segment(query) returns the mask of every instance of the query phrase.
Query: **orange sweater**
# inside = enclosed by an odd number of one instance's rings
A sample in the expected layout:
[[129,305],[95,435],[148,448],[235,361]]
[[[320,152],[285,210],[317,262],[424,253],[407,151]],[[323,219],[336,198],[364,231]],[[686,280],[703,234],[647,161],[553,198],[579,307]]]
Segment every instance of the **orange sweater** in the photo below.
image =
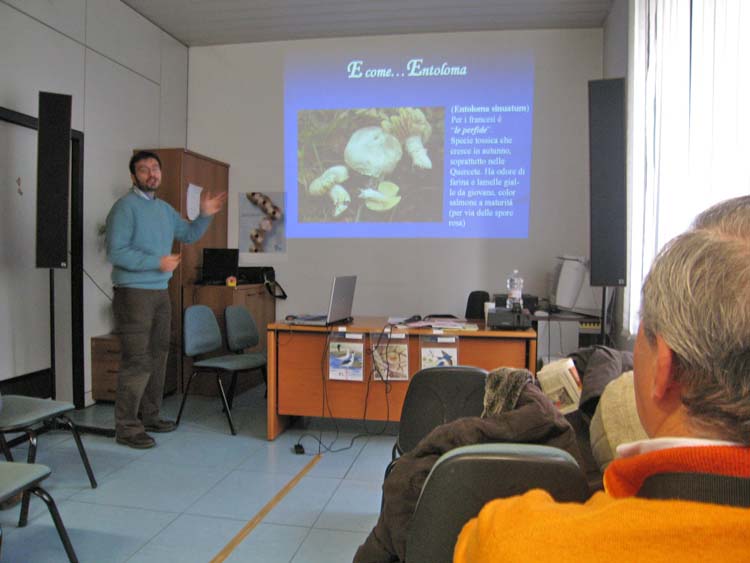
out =
[[544,491],[534,490],[520,496],[492,501],[485,506],[477,517],[466,524],[458,539],[454,555],[454,563],[527,562],[581,563],[587,561],[601,561],[607,563],[643,561],[672,563],[701,562],[750,562],[750,509],[684,501],[650,500],[633,497],[647,476],[664,472],[701,472],[750,477],[750,448],[719,446],[700,446],[665,449],[612,462],[604,475],[605,492],[597,493],[585,503],[557,503]]

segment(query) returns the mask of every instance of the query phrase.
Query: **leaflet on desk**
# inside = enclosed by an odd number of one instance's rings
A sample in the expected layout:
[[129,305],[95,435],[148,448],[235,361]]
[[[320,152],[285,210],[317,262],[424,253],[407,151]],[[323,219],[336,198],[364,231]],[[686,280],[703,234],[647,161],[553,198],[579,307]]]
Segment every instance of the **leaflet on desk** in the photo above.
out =
[[430,321],[418,321],[405,324],[409,328],[429,328],[445,330],[457,330],[474,331],[478,330],[478,325],[471,323],[466,323],[453,321],[437,320]]

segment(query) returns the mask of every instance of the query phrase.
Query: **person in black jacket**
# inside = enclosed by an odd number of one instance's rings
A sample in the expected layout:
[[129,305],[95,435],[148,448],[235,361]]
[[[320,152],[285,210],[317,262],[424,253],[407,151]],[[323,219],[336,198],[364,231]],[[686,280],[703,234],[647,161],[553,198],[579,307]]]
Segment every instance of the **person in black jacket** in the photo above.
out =
[[498,442],[531,443],[555,447],[568,451],[582,465],[574,431],[564,417],[534,382],[532,374],[525,369],[499,368],[488,374],[485,390],[483,416],[461,418],[437,427],[431,432],[411,451],[406,453],[395,462],[383,485],[383,503],[377,524],[355,554],[354,563],[387,563],[404,561],[409,527],[423,485],[431,469],[441,455],[458,447],[475,444]]

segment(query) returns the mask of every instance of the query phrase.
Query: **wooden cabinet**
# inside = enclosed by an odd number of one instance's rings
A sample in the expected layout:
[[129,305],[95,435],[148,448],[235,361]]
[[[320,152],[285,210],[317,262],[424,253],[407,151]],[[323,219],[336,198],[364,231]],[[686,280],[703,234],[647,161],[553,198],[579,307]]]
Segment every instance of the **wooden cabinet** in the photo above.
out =
[[[275,323],[275,298],[268,292],[263,284],[254,284],[250,285],[241,285],[236,287],[197,285],[183,287],[183,304],[184,308],[197,304],[205,305],[211,308],[217,318],[222,335],[224,347],[217,355],[230,353],[226,347],[226,339],[224,317],[224,311],[227,306],[234,305],[244,306],[251,314],[256,323],[259,334],[259,344],[247,350],[249,352],[265,352],[267,348],[267,325]],[[215,378],[197,377],[191,387],[191,394],[213,395],[217,393]],[[183,364],[183,390],[191,373],[192,363],[190,358],[185,357]],[[237,393],[249,388],[255,380],[239,376],[237,384]]]
[[92,378],[92,398],[96,401],[114,401],[121,358],[120,340],[116,335],[108,334],[91,338]]
[[[169,285],[169,291],[172,308],[170,351],[167,364],[165,383],[165,395],[183,388],[182,357],[182,312],[186,306],[182,302],[182,288],[193,284],[199,279],[202,262],[202,249],[206,247],[215,248],[227,248],[227,231],[228,205],[223,210],[214,216],[206,232],[200,240],[190,244],[183,244],[175,241],[173,252],[180,254],[182,258],[179,266],[175,271]],[[187,191],[190,184],[196,185],[214,193],[228,192],[229,164],[180,148],[146,149],[158,154],[162,162],[162,184],[157,195],[175,208],[183,218],[187,220]]]

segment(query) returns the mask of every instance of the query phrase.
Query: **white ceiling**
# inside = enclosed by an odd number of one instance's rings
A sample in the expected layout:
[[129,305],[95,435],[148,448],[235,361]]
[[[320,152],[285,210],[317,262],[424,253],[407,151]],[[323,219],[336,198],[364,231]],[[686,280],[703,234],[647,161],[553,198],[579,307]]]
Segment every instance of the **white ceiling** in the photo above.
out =
[[602,27],[613,0],[121,0],[149,20],[188,46],[193,46],[333,37],[512,29],[572,28]]

